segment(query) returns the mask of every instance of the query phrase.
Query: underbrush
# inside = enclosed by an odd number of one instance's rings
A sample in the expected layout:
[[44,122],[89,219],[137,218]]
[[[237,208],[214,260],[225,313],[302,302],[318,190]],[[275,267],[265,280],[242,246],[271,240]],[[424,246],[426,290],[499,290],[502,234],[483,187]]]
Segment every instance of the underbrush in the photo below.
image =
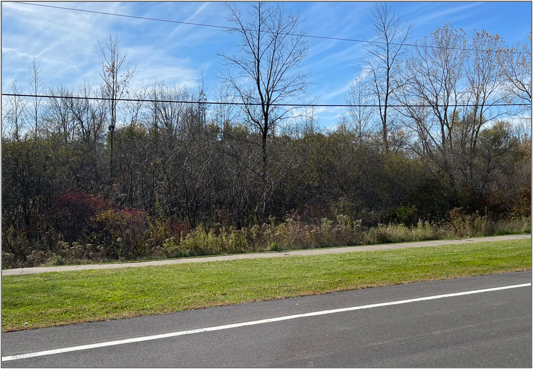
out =
[[531,232],[531,217],[517,217],[509,219],[493,220],[478,214],[466,215],[461,213],[460,208],[450,212],[448,220],[436,223],[421,220],[413,226],[407,226],[403,224],[382,224],[366,229],[362,227],[361,222],[345,215],[339,215],[334,219],[324,219],[314,223],[303,222],[295,213],[287,216],[284,222],[277,224],[273,217],[268,223],[240,229],[218,225],[208,228],[199,226],[192,230],[179,223],[157,222],[150,224],[138,213],[133,212],[125,213],[101,213],[95,217],[98,233],[86,231],[86,242],[75,242],[57,241],[53,246],[30,247],[29,242],[21,235],[8,230],[2,236],[11,244],[19,242],[22,246],[18,255],[2,248],[2,268],[12,268],[97,263],[115,261],[126,261],[254,252],[262,252],[342,246],[363,245],[488,236]]

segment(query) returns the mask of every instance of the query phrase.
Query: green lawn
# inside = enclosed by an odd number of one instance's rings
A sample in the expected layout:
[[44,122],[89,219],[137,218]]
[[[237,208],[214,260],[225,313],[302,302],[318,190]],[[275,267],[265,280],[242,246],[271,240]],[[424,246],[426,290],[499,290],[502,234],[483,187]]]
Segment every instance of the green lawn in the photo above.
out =
[[531,270],[531,240],[516,240],[432,247],[310,256],[293,256],[282,258],[254,259],[118,269],[76,271],[2,277],[2,331],[8,331],[170,312],[230,304],[283,298],[378,286],[506,272]]

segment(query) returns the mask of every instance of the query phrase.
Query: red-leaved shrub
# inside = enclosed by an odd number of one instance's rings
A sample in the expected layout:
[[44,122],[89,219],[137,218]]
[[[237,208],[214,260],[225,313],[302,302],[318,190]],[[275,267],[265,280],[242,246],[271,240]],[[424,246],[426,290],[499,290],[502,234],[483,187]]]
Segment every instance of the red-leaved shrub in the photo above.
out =
[[63,240],[67,242],[72,242],[81,240],[85,238],[90,219],[96,214],[109,208],[108,204],[98,197],[87,194],[81,191],[71,191],[56,198],[52,206],[47,213],[46,216],[52,224],[54,228],[63,234]]

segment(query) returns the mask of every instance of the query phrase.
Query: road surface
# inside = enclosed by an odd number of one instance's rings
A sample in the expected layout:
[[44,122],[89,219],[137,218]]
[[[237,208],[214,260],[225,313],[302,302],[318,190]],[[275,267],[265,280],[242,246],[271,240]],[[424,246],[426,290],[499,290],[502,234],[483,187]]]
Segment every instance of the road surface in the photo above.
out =
[[[383,367],[532,367],[532,314],[531,271],[365,289],[282,300],[243,304],[145,317],[6,333],[2,333],[2,367],[314,367],[353,367],[360,366]],[[38,356],[23,358],[27,354]]]

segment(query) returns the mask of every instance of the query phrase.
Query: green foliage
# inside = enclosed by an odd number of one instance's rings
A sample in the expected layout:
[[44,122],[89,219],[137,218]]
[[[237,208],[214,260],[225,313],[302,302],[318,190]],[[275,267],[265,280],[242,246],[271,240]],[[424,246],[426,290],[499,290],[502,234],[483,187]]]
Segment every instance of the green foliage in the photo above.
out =
[[411,224],[415,221],[415,217],[417,212],[417,210],[415,206],[400,206],[402,207],[398,207],[395,211],[395,215],[399,222],[410,225]]

